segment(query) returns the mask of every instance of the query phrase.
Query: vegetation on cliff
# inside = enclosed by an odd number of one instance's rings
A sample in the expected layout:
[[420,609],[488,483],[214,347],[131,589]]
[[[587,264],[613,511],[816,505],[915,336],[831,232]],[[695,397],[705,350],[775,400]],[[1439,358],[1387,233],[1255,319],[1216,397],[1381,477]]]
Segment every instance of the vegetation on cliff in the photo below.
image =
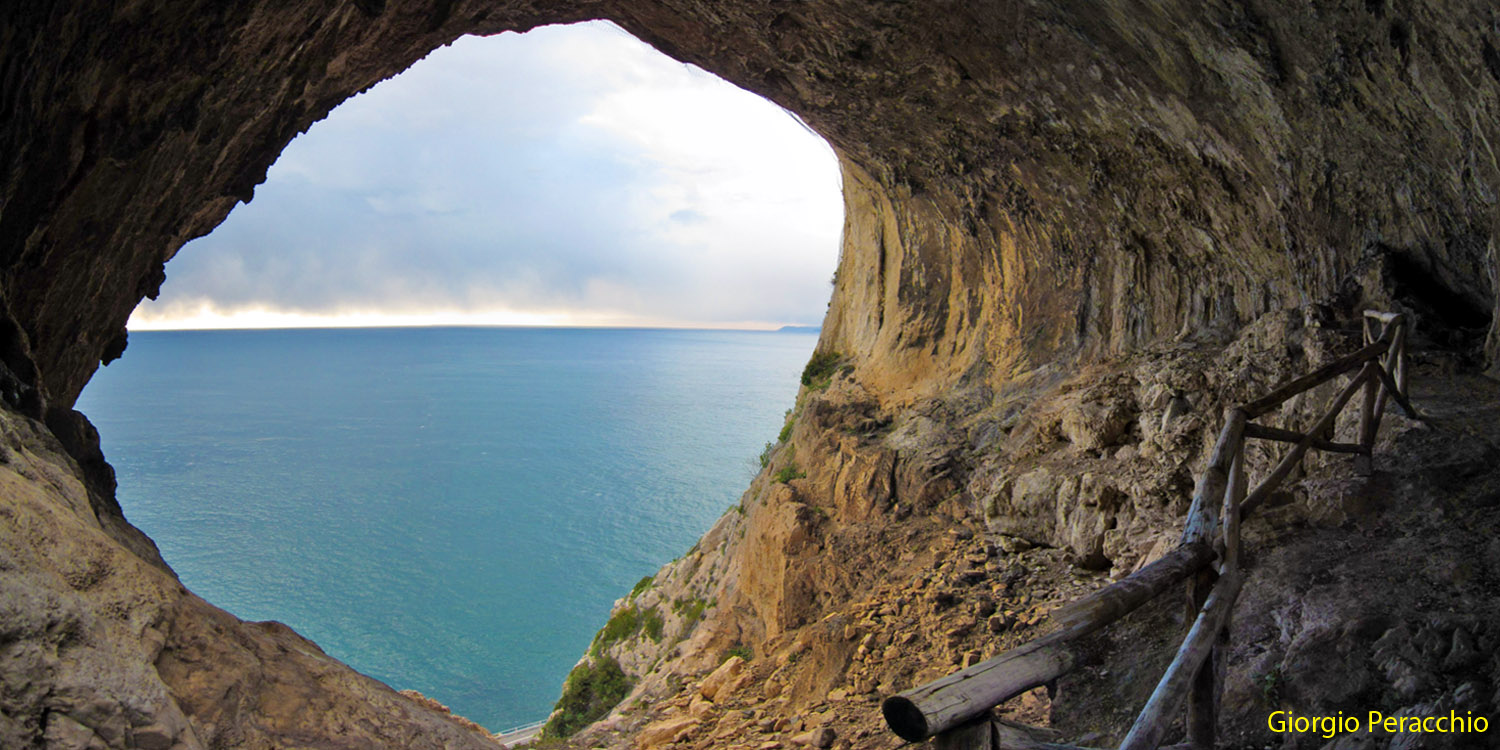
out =
[[825,389],[831,381],[833,375],[843,362],[843,357],[838,352],[820,351],[812,356],[802,372],[800,380],[802,385],[816,390]]
[[553,738],[567,737],[604,716],[630,693],[633,683],[625,674],[616,660],[609,656],[589,657],[573,669],[566,679],[563,692],[541,735]]

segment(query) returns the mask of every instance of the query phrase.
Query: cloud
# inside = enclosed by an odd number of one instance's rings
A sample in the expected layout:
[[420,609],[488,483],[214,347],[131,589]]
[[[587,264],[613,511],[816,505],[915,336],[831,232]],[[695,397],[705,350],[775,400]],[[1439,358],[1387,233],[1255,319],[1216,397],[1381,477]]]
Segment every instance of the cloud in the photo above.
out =
[[503,316],[582,322],[603,321],[680,324],[818,323],[825,308],[843,218],[836,161],[828,146],[781,109],[691,66],[668,59],[611,24],[597,22],[487,38],[465,37],[345,104],[289,145],[250,204],[241,206],[213,233],[190,244],[168,266],[162,298],[139,309],[131,325],[148,328],[252,312],[261,319],[328,318],[377,315],[404,319]]

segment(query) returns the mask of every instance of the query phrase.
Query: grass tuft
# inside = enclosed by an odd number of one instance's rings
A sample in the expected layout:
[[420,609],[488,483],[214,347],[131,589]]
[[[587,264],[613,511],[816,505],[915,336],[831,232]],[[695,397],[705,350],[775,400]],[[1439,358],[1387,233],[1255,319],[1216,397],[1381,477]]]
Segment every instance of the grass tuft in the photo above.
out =
[[653,606],[644,612],[641,619],[642,623],[641,627],[644,634],[654,642],[660,643],[663,634],[664,622],[659,610]]
[[654,582],[654,576],[648,575],[639,580],[630,592],[629,598],[633,599],[651,588]]
[[787,483],[795,479],[806,478],[806,473],[798,468],[794,462],[777,471],[773,478],[774,481],[780,483]]

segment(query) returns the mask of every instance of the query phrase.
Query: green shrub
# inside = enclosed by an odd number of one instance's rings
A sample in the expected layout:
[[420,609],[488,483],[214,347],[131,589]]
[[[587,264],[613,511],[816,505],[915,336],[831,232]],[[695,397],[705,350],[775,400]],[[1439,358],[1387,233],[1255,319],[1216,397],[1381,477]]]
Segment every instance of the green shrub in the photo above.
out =
[[614,644],[634,635],[639,631],[641,625],[638,611],[635,606],[631,604],[612,616],[606,624],[596,635],[589,653],[597,655]]
[[774,481],[780,483],[787,483],[795,479],[805,478],[806,474],[797,467],[795,463],[792,463],[779,470],[773,477]]
[[662,636],[664,624],[663,619],[657,608],[653,606],[644,612],[641,619],[642,624],[641,626],[643,633],[654,642],[660,642]]
[[632,682],[624,673],[617,661],[607,656],[591,659],[575,667],[566,679],[562,695],[554,706],[554,713],[542,730],[543,738],[558,738],[567,737],[603,717],[630,693]]
[[684,626],[682,631],[684,634],[693,628],[701,618],[704,612],[709,606],[709,602],[703,598],[694,597],[686,599],[678,599],[673,602],[673,611],[684,619]]
[[767,442],[758,457],[759,465],[762,469],[768,466],[775,451],[777,444],[771,442]]
[[777,441],[781,443],[785,442],[790,438],[795,422],[792,412],[789,408],[786,413],[785,417],[784,424],[779,433]]
[[1279,664],[1270,670],[1255,677],[1254,681],[1260,687],[1264,700],[1271,705],[1280,705],[1282,697],[1282,689],[1286,680]]
[[737,656],[747,662],[753,660],[753,651],[749,646],[742,644],[737,644],[728,649],[725,655],[725,660],[732,657]]
[[630,593],[629,598],[633,599],[648,590],[654,582],[654,576],[648,575],[639,580],[635,585]]
[[801,376],[801,384],[816,390],[827,388],[843,357],[837,352],[817,352],[811,358],[806,365]]

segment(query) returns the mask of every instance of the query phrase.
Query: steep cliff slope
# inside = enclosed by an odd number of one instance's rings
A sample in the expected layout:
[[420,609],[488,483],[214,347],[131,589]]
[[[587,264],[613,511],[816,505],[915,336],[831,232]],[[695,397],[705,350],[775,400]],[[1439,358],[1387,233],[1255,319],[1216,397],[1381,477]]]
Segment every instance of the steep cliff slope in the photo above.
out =
[[[690,599],[713,603],[698,624],[669,619],[663,637],[631,636],[600,649],[638,679],[635,690],[608,719],[583,734],[577,747],[655,745],[665,736],[693,748],[814,740],[813,730],[829,730],[837,748],[893,745],[880,717],[880,700],[1046,633],[1050,610],[1148,563],[1175,544],[1193,484],[1218,432],[1222,410],[1353,347],[1357,333],[1312,310],[1266,315],[1228,343],[1175,343],[1065,372],[1044,373],[1005,392],[930,403],[892,413],[875,409],[850,372],[823,390],[805,390],[790,438],[741,502],[688,554],[618,605],[617,611]],[[1375,477],[1355,477],[1349,456],[1316,456],[1246,525],[1250,578],[1235,615],[1221,730],[1238,748],[1279,744],[1265,722],[1278,709],[1309,715],[1384,713],[1388,715],[1493,714],[1500,677],[1493,618],[1500,614],[1500,551],[1493,538],[1500,520],[1500,382],[1452,373],[1452,353],[1428,349],[1417,356],[1415,392],[1424,421],[1389,416],[1377,448]],[[1186,628],[1180,600],[1168,597],[1092,638],[1080,651],[1081,666],[1054,686],[1003,706],[1001,712],[1101,747],[1119,741],[1165,667]],[[1292,402],[1273,423],[1305,429],[1338,388],[1329,384]],[[738,679],[706,700],[707,675],[735,656],[750,656]],[[1281,450],[1258,443],[1248,455],[1251,476],[1265,475]],[[1428,747],[1476,747],[1473,737],[1404,738]],[[1352,416],[1337,425],[1336,438],[1353,441],[1358,422]],[[1314,735],[1286,740],[1289,747],[1322,747],[1327,739]]]
[[[128,3],[9,3],[0,10],[0,390],[15,412],[8,435],[39,419],[71,458],[62,474],[83,478],[89,507],[51,495],[58,538],[107,534],[118,553],[152,559],[152,545],[122,520],[92,427],[71,406],[96,367],[126,350],[124,323],[135,303],[159,289],[167,259],[247,199],[288,140],[341,101],[463,33],[491,33],[595,17],[610,18],[670,54],[701,65],[796,112],[836,147],[845,177],[847,221],[840,265],[820,350],[840,362],[827,387],[804,393],[791,438],[736,512],[672,573],[699,624],[660,679],[667,696],[735,645],[793,666],[772,682],[788,690],[773,729],[822,691],[825,703],[851,679],[883,690],[1000,646],[985,633],[1035,625],[1048,600],[1132,564],[1175,524],[1186,481],[1224,392],[1301,368],[1330,346],[1301,322],[1340,319],[1367,302],[1412,311],[1431,346],[1465,366],[1497,365],[1496,185],[1500,185],[1500,14],[1490,2],[1003,0],[995,3],[717,0],[383,0],[298,4],[257,1],[145,0]],[[190,725],[253,733],[261,707],[178,706]],[[182,604],[199,648],[218,648],[255,629]],[[1273,610],[1295,606],[1314,585],[1290,566],[1259,602]],[[6,696],[5,721],[41,744],[40,702]],[[1215,353],[1259,346],[1275,365],[1247,371],[1206,363]],[[175,605],[183,596],[146,578],[127,612]],[[48,635],[35,629],[5,636],[7,655],[46,649]],[[180,726],[162,702],[141,706],[140,726]],[[1326,499],[1310,488],[1288,524],[1318,518]],[[50,666],[26,679],[36,692],[69,680]],[[993,551],[1017,538],[1052,546],[1004,557]],[[325,726],[297,742],[334,744],[342,728]],[[1084,724],[1061,697],[1052,712],[1062,723]],[[322,687],[342,700],[364,700],[361,689]],[[1422,680],[1404,707],[1442,686]],[[1446,627],[1412,639],[1435,642],[1459,631]],[[894,636],[865,623],[899,619]],[[224,678],[251,680],[253,660]],[[1266,644],[1302,631],[1284,625]],[[1354,586],[1346,602],[1377,596]],[[48,569],[40,557],[17,569]],[[21,508],[22,489],[3,500]]]

